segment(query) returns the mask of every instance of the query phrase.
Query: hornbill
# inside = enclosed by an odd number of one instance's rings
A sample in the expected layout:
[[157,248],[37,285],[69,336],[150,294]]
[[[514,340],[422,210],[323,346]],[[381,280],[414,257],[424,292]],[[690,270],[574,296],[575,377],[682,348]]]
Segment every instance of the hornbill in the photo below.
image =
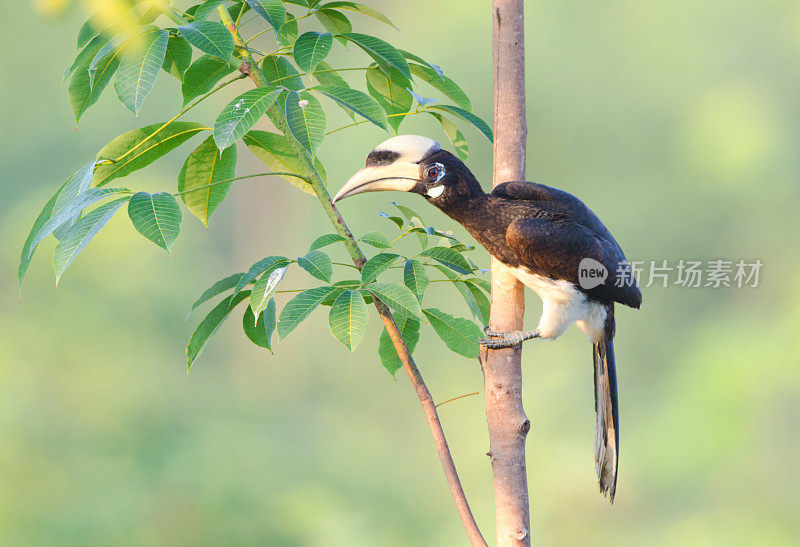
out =
[[364,192],[392,190],[417,193],[467,229],[477,241],[517,279],[537,294],[544,301],[542,314],[536,330],[507,333],[486,330],[487,339],[479,342],[491,349],[515,346],[528,338],[557,339],[574,322],[589,336],[593,346],[596,421],[595,460],[601,493],[609,495],[613,503],[616,488],[619,444],[618,403],[613,341],[615,331],[614,304],[619,303],[638,309],[642,301],[641,293],[623,252],[608,230],[583,202],[565,191],[531,182],[505,182],[486,195],[475,177],[461,160],[429,138],[411,135],[402,135],[384,141],[368,154],[365,165],[335,195],[333,202]]

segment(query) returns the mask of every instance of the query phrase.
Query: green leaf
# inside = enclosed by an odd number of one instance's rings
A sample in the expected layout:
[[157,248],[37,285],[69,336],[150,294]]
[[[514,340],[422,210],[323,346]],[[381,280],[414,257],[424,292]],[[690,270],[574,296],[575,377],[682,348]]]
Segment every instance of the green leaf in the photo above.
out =
[[414,294],[404,285],[397,283],[379,283],[375,282],[363,287],[376,296],[392,310],[402,315],[423,318],[419,302]]
[[346,1],[335,1],[319,6],[319,10],[335,9],[355,12],[375,19],[393,27],[397,28],[388,18],[378,11],[366,5],[358,3]]
[[470,306],[473,315],[482,322],[484,326],[488,326],[490,317],[491,305],[489,299],[479,286],[470,280],[464,280],[455,284],[458,285],[463,284],[471,293],[476,305],[477,311]]
[[171,255],[171,247],[179,234],[182,217],[181,209],[174,197],[165,191],[152,194],[145,192],[139,192],[130,199],[128,206],[128,214],[136,230],[145,237],[164,249]]
[[240,278],[235,287],[233,293],[235,295],[256,278],[268,271],[272,271],[277,268],[285,266],[290,263],[286,257],[273,255],[264,258],[253,264],[245,274]]
[[95,78],[95,74],[101,61],[113,53],[116,52],[120,61],[122,58],[127,41],[121,37],[115,37],[110,40],[95,54],[90,63],[88,69],[90,77],[90,84],[94,83]]
[[102,31],[102,19],[96,13],[86,21],[85,21],[79,30],[77,38],[77,47],[82,48],[87,44]]
[[400,49],[401,54],[409,61],[413,61],[419,64],[427,67],[434,71],[435,74],[442,78],[445,76],[441,68],[437,64],[430,63],[418,56],[412,53],[405,50]]
[[284,307],[280,314],[278,321],[278,331],[280,339],[283,339],[301,323],[324,300],[329,293],[335,290],[333,287],[326,286],[309,289],[299,294],[290,300]]
[[360,292],[352,290],[345,290],[338,297],[331,308],[329,316],[329,324],[332,334],[352,353],[364,336],[368,322],[367,306]]
[[217,83],[225,76],[233,72],[234,68],[228,62],[211,55],[203,55],[190,65],[184,75],[182,89],[183,102],[184,106],[195,98],[212,90]]
[[388,253],[382,252],[370,258],[364,265],[361,272],[362,282],[367,283],[374,281],[380,274],[387,270],[400,255],[393,253]]
[[316,250],[337,242],[343,242],[347,240],[344,237],[338,234],[332,234],[327,234],[320,236],[313,241],[309,249],[310,250]]
[[378,211],[378,215],[382,218],[389,220],[397,226],[401,233],[404,229],[405,223],[403,219],[397,216],[392,216],[382,211]]
[[467,274],[471,273],[472,269],[466,259],[458,252],[451,248],[438,246],[427,249],[419,255],[424,256],[435,260],[455,271],[462,274]]
[[276,305],[274,299],[270,299],[264,311],[260,314],[257,323],[255,317],[250,307],[245,310],[243,317],[243,329],[248,338],[255,344],[272,351],[272,336],[275,330],[276,324]]
[[391,202],[409,222],[414,228],[421,228],[421,230],[414,230],[414,232],[417,236],[420,242],[421,247],[423,250],[428,247],[429,239],[428,234],[425,229],[424,222],[419,214],[415,211],[405,206],[399,204],[395,202]]
[[[54,206],[49,215],[41,224],[38,229],[26,242],[26,247],[30,241],[30,253],[28,257],[28,262],[36,246],[49,235],[61,227],[65,227],[59,232],[59,239],[63,239],[66,232],[71,228],[76,217],[82,213],[85,208],[111,195],[130,192],[123,188],[113,188],[109,189],[91,188],[80,192],[74,199],[67,201],[61,198],[69,184],[65,183],[60,192],[54,201]],[[37,218],[37,226],[40,220]]]
[[279,89],[267,88],[255,88],[244,93],[229,103],[221,112],[214,125],[214,138],[220,150],[224,150],[243,137],[266,112],[281,92]]
[[221,325],[227,318],[236,306],[249,296],[250,291],[243,291],[237,294],[229,296],[224,299],[213,308],[199,324],[191,336],[186,349],[187,361],[187,369],[191,367],[194,362],[199,356],[207,344],[209,339],[213,336]]
[[87,43],[83,49],[78,53],[70,66],[65,71],[62,79],[62,83],[73,73],[80,67],[84,70],[91,66],[91,62],[98,52],[103,50],[110,39],[105,36],[93,36]]
[[309,152],[313,158],[325,135],[326,121],[324,112],[319,102],[313,95],[306,91],[301,92],[291,91],[287,95],[285,107],[286,118],[290,131],[297,141]]
[[340,42],[346,44],[347,40],[336,35],[352,32],[352,25],[347,17],[343,14],[333,9],[317,9],[314,13],[317,18],[326,30],[332,34]]
[[[66,205],[74,200],[82,193],[87,191],[91,182],[96,163],[94,160],[85,165],[66,181],[60,190],[56,199],[53,211],[58,211]],[[80,213],[76,213],[71,220],[65,222],[53,231],[54,235],[59,240],[62,233],[71,226],[78,220]]]
[[493,135],[492,130],[487,123],[477,116],[468,111],[458,107],[450,105],[432,105],[427,108],[430,109],[434,109],[450,113],[459,117],[469,122],[482,132],[490,142],[493,142]]
[[332,99],[343,106],[358,114],[382,129],[386,129],[387,119],[386,115],[380,104],[370,96],[360,91],[348,87],[332,86],[326,86],[324,85],[313,89]]
[[207,227],[211,216],[225,198],[233,182],[235,175],[237,163],[237,152],[236,147],[232,146],[220,153],[212,136],[203,141],[187,158],[179,174],[178,181],[178,192],[187,192],[179,195],[189,210]]
[[262,72],[270,85],[281,86],[290,90],[299,91],[303,90],[305,87],[300,73],[289,60],[284,57],[268,56],[263,61],[261,65]]
[[[65,202],[61,197],[69,187],[71,195],[76,188],[78,191],[74,196],[68,197],[66,201],[73,201],[84,188],[82,188],[86,176],[91,181],[91,169],[94,165],[94,161],[79,170],[60,186],[47,202],[35,220],[33,225],[23,245],[18,270],[18,283],[21,290],[23,280],[29,266],[31,260],[36,248],[41,241],[47,234],[40,236],[39,234],[43,227],[51,218],[54,210],[56,211],[62,207],[58,204]],[[90,168],[88,174],[86,168]]]
[[412,77],[409,66],[406,60],[398,50],[386,42],[378,38],[364,34],[354,33],[346,33],[339,35],[353,42],[371,56],[385,73],[390,73],[392,68],[396,69],[410,81]]
[[228,0],[207,0],[200,5],[199,5],[192,15],[193,15],[195,21],[201,21],[206,19],[212,12],[216,11],[217,7],[225,3]]
[[250,299],[250,307],[255,315],[258,316],[265,310],[275,291],[277,286],[283,278],[289,266],[286,266],[268,269],[259,279],[253,287]]
[[429,308],[423,310],[431,325],[449,349],[463,356],[473,358],[478,356],[479,352],[478,340],[482,338],[484,332],[474,323],[466,319],[455,317],[435,308]]
[[[283,135],[257,130],[252,130],[244,135],[243,142],[258,159],[273,171],[282,172],[291,172],[303,175],[305,171],[305,166],[294,153],[288,141]],[[285,176],[284,179],[301,190],[311,195],[315,195],[313,188],[307,181],[299,178]]]
[[421,304],[426,289],[429,284],[429,280],[424,265],[417,259],[407,259],[404,268],[404,283],[415,295]]
[[[87,109],[97,102],[101,94],[118,68],[120,60],[120,49],[115,52],[105,56],[97,64],[93,72],[89,73],[89,65],[92,58],[83,59],[76,69],[75,73],[70,81],[68,90],[71,105],[77,124]],[[93,48],[94,41],[85,48]],[[97,47],[94,51],[95,54],[101,47]]]
[[488,294],[491,294],[491,284],[487,280],[477,277],[471,277],[466,280],[482,289],[482,290]]
[[[380,338],[378,350],[379,356],[382,364],[392,376],[395,376],[397,371],[404,367],[391,339],[387,330],[384,328]],[[419,336],[420,322],[415,319],[395,314],[394,319],[404,341],[410,352],[413,352],[419,340]]]
[[387,248],[393,248],[392,244],[386,236],[382,232],[374,231],[365,234],[359,240],[374,247],[382,249]]
[[307,73],[312,73],[320,62],[325,59],[331,50],[333,41],[332,34],[327,32],[321,33],[313,31],[309,31],[301,35],[294,44],[293,55],[298,66],[302,70]]
[[206,21],[197,21],[187,25],[178,27],[181,34],[194,46],[206,53],[218,57],[226,62],[230,60],[235,48],[232,36],[226,27],[221,23]]
[[345,79],[330,65],[323,61],[318,64],[316,69],[313,74],[314,78],[323,86],[349,87],[349,85]]
[[242,16],[250,11],[250,6],[242,1],[235,1],[237,2],[228,7],[228,13],[235,22],[238,18],[241,13]]
[[293,45],[297,39],[299,31],[298,25],[293,15],[287,12],[286,21],[280,31],[278,38],[282,46],[287,47]]
[[172,75],[182,82],[184,81],[184,75],[192,62],[192,48],[188,40],[181,36],[170,36],[168,41],[165,58],[162,67],[166,72]]
[[332,263],[330,257],[322,251],[316,250],[312,250],[304,256],[297,259],[298,265],[314,277],[325,282],[330,282],[332,274]]
[[[176,121],[162,129],[163,123],[154,124],[128,132],[116,138],[98,152],[98,157],[103,159],[114,160],[121,157],[136,146],[136,150],[128,155],[123,159],[107,165],[99,165],[95,171],[94,178],[94,186],[102,186],[114,179],[123,177],[152,163],[206,128],[201,124],[193,122],[184,122]],[[138,146],[142,141],[154,134],[144,145]]]
[[280,0],[246,0],[247,4],[257,13],[267,20],[276,31],[280,31],[287,19],[287,11]]
[[411,64],[410,69],[412,73],[428,83],[456,102],[462,108],[471,112],[472,108],[471,102],[461,87],[448,77],[440,74],[430,67],[416,64]]
[[129,53],[123,56],[115,81],[115,89],[120,102],[137,116],[146,97],[152,91],[165,58],[169,35],[167,31],[159,31],[145,34],[139,47],[127,48]]
[[57,245],[54,252],[53,263],[57,285],[66,269],[72,262],[78,254],[107,223],[116,212],[131,197],[127,196],[104,204],[85,215],[63,234],[62,238]]
[[[318,64],[318,65],[312,76],[323,86],[337,87],[346,88],[350,87],[348,83],[339,73],[328,64],[323,61]],[[336,105],[340,108],[355,122],[355,112],[337,101]]]
[[216,282],[202,293],[200,297],[195,301],[187,315],[187,319],[195,309],[209,300],[228,290],[233,289],[245,274],[243,273],[235,273]]
[[467,159],[469,152],[469,148],[466,139],[457,126],[452,121],[437,113],[428,111],[429,113],[439,121],[452,144],[459,158],[463,161]]
[[332,306],[335,301],[342,292],[347,289],[356,289],[360,286],[360,282],[356,283],[358,284],[353,285],[346,283],[347,284],[334,283],[332,287],[332,291],[320,302],[320,305],[327,306]]
[[417,212],[406,206],[401,205],[395,202],[391,202],[403,215],[410,223],[415,217],[420,224],[421,225],[425,224],[421,216]]
[[[124,50],[128,40],[125,36],[115,36],[108,41],[96,53],[89,64],[89,68],[90,78],[93,80],[96,69],[101,60],[116,50]],[[120,60],[122,57],[120,54]]]
[[397,132],[400,125],[413,106],[413,98],[410,92],[406,89],[407,81],[398,70],[390,69],[388,74],[376,67],[366,70],[366,83],[368,92],[381,106],[387,115],[389,125]]

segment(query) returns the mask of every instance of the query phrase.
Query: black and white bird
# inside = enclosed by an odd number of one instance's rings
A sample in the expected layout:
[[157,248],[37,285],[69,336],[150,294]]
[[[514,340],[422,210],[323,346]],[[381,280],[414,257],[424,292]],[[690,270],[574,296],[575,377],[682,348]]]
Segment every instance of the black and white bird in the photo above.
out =
[[487,339],[480,342],[489,348],[511,347],[531,338],[557,339],[573,322],[587,334],[593,345],[596,420],[595,461],[601,491],[613,501],[616,489],[619,449],[618,400],[613,343],[615,331],[614,308],[616,303],[639,309],[642,301],[641,293],[623,252],[609,231],[592,211],[576,197],[562,190],[531,182],[507,182],[499,185],[488,195],[463,162],[429,138],[411,135],[402,135],[384,141],[368,154],[365,165],[337,193],[333,202],[364,192],[393,190],[417,193],[467,229],[477,241],[515,277],[539,296],[544,304],[542,314],[536,330],[507,333],[486,330]]

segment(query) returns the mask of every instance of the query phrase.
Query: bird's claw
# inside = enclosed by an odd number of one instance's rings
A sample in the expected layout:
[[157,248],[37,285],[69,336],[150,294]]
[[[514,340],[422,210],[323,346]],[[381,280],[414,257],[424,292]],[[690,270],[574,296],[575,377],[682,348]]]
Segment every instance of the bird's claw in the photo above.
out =
[[490,338],[478,340],[479,344],[489,349],[497,349],[513,347],[519,345],[526,340],[540,337],[538,331],[525,331],[503,332],[490,330],[489,327],[484,327],[484,333]]
[[509,333],[506,332],[490,330],[490,327],[486,326],[483,330],[485,335],[489,337],[497,338],[501,338],[507,336]]
[[504,339],[481,339],[477,341],[481,345],[489,349],[499,349],[504,348],[511,347],[522,342],[520,342],[508,341]]

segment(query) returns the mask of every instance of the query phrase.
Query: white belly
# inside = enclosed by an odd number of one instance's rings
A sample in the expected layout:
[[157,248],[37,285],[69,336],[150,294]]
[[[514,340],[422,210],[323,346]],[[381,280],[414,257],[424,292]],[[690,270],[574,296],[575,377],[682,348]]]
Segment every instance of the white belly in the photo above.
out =
[[512,268],[505,266],[508,272],[533,291],[543,300],[543,311],[537,329],[543,339],[555,339],[562,335],[571,324],[576,323],[589,337],[594,342],[599,341],[603,336],[605,321],[607,313],[604,305],[588,299],[585,293],[579,290],[576,285],[564,280],[555,280],[535,274],[525,267]]

